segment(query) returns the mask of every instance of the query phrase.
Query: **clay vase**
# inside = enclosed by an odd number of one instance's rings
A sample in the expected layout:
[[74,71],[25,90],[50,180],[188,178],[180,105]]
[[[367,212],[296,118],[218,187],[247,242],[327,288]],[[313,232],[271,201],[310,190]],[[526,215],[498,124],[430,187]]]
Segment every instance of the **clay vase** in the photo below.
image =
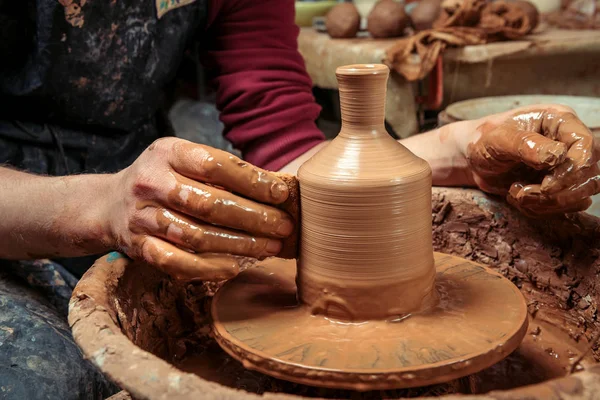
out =
[[301,240],[298,264],[297,283],[299,300],[310,306],[313,313],[338,319],[355,321],[401,317],[423,308],[436,300],[433,289],[435,272],[432,241],[431,198],[431,171],[428,163],[413,154],[389,135],[384,128],[384,115],[386,91],[389,69],[383,65],[351,65],[338,68],[336,74],[339,85],[342,125],[339,135],[327,146],[302,166],[298,172],[302,209]]

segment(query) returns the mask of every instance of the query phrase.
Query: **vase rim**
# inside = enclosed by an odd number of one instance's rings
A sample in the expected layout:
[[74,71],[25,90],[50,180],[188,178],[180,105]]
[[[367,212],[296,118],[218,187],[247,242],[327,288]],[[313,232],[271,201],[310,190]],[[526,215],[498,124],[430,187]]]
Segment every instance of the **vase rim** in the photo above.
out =
[[339,66],[336,70],[336,75],[376,75],[385,74],[389,73],[389,69],[386,65],[380,64],[352,64],[352,65]]

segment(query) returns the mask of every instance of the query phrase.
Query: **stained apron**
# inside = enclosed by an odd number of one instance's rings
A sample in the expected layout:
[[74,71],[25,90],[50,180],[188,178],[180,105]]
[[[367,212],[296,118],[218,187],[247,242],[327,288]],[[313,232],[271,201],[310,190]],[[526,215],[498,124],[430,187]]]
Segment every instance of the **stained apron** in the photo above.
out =
[[[115,172],[130,165],[153,140],[172,133],[163,115],[165,87],[174,79],[186,49],[201,42],[207,15],[208,0],[19,0],[0,0],[0,162],[33,173],[61,176],[70,174]],[[78,259],[20,261],[0,260],[0,399],[103,399],[118,391],[92,364],[85,360],[71,336],[66,319],[70,295],[81,274],[92,264],[97,255]]]

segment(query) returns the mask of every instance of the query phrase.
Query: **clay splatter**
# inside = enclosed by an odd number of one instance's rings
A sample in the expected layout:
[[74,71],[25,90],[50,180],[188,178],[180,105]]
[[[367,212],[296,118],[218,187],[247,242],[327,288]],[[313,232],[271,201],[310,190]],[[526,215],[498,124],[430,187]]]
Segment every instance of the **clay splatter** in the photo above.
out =
[[84,17],[82,12],[82,8],[85,4],[87,0],[80,0],[79,2],[72,0],[59,0],[59,3],[64,7],[65,17],[66,21],[72,26],[75,27],[82,28],[85,22]]

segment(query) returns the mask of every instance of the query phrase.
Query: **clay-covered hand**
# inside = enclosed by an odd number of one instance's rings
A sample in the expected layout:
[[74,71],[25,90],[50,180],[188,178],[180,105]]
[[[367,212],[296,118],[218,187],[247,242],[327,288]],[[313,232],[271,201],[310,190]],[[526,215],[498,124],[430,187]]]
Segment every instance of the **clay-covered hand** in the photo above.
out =
[[289,215],[273,206],[284,202],[288,196],[288,186],[273,174],[253,166],[228,153],[209,147],[174,138],[165,138],[154,143],[129,167],[117,174],[112,203],[107,209],[110,235],[115,246],[132,258],[144,260],[180,280],[221,280],[235,276],[239,271],[238,256],[263,257],[277,255],[281,249],[281,240],[292,233],[293,223]]
[[471,167],[475,183],[484,191],[496,194],[506,195],[508,202],[529,216],[540,216],[575,212],[587,209],[591,203],[590,197],[600,191],[600,172],[597,164],[599,152],[591,132],[580,120],[572,109],[561,105],[531,107],[519,110],[508,116],[499,115],[488,118],[477,129],[478,138],[468,145],[466,155]]

